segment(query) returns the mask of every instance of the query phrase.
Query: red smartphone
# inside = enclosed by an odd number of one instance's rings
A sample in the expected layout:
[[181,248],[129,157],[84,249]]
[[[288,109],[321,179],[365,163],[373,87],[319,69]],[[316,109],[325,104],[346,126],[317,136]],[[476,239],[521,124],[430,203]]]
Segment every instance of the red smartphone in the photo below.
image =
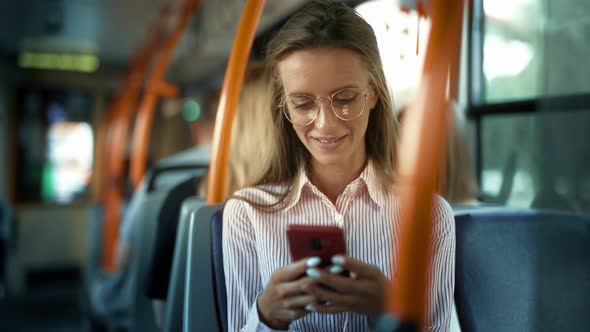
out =
[[341,228],[334,226],[321,226],[299,225],[289,225],[287,231],[291,255],[294,261],[297,261],[304,258],[317,256],[321,258],[320,268],[329,267],[331,264],[331,257],[339,254],[346,255],[346,246],[344,233]]

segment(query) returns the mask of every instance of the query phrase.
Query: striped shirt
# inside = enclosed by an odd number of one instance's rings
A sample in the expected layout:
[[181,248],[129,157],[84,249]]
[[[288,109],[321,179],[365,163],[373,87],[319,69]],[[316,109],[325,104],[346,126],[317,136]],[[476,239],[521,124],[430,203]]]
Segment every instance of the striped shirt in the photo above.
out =
[[[311,183],[302,171],[294,184],[295,201],[279,212],[269,213],[258,210],[246,202],[234,199],[228,201],[223,213],[223,253],[227,292],[229,331],[273,331],[259,320],[256,302],[257,297],[269,282],[272,273],[278,269],[292,263],[286,232],[289,224],[337,226],[343,229],[346,235],[347,255],[379,267],[389,280],[397,274],[392,262],[399,249],[400,225],[400,200],[394,193],[389,194],[381,191],[372,164],[368,163],[359,178],[349,184],[337,199],[335,205]],[[454,285],[455,235],[453,214],[447,202],[437,196],[434,206],[435,223],[432,241],[433,259],[430,268],[432,278],[430,291],[428,295],[426,331],[448,331],[452,310]],[[291,323],[288,331],[369,331],[367,316],[354,313],[327,314],[322,313],[312,313]],[[277,199],[259,188],[248,188],[235,193],[254,202],[268,204]],[[280,186],[264,187],[276,192],[286,189]]]

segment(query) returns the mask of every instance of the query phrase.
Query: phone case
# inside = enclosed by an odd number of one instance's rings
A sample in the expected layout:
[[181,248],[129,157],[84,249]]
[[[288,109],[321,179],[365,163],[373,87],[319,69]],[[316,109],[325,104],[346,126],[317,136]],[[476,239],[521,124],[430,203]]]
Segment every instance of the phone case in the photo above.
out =
[[326,267],[331,265],[331,260],[332,256],[340,254],[346,255],[346,244],[343,230],[335,226],[321,226],[299,225],[290,225],[287,230],[287,234],[291,253],[294,262],[304,258],[317,256],[321,258],[321,263],[319,267]]

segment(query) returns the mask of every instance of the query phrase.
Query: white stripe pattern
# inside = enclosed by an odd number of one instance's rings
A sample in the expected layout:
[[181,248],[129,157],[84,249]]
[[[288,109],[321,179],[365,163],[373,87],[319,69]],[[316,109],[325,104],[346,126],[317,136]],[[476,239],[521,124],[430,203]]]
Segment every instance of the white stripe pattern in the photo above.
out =
[[[226,204],[223,216],[223,252],[228,302],[228,331],[272,331],[259,320],[256,304],[256,300],[275,270],[292,262],[286,235],[287,225],[292,224],[323,225],[339,226],[345,230],[348,255],[380,268],[388,278],[395,276],[396,270],[392,263],[392,259],[398,251],[400,224],[399,198],[394,194],[386,194],[381,191],[372,166],[370,162],[360,177],[351,183],[337,199],[335,206],[301,173],[295,185],[296,201],[283,210],[275,213],[262,212],[244,201],[233,199]],[[434,203],[433,259],[430,268],[432,279],[428,299],[426,331],[448,331],[453,303],[455,252],[455,232],[453,215],[449,204],[438,196]],[[354,313],[330,314],[312,313],[291,323],[288,331],[370,331],[366,316]],[[247,188],[235,194],[266,205],[273,201],[273,197],[258,188]],[[279,191],[285,188],[278,186],[264,188]]]

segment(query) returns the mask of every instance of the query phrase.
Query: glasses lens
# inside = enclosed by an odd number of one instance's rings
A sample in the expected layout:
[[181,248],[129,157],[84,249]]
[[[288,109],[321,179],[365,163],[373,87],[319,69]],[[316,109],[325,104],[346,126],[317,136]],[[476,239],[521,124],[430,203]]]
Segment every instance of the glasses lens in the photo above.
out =
[[304,126],[309,124],[315,119],[317,106],[314,99],[308,96],[291,96],[286,99],[285,104],[284,110],[285,115],[290,122],[296,125]]
[[344,120],[351,120],[356,118],[364,111],[365,105],[365,98],[362,90],[354,88],[344,89],[337,92],[332,96],[332,107],[334,111],[338,117]]

